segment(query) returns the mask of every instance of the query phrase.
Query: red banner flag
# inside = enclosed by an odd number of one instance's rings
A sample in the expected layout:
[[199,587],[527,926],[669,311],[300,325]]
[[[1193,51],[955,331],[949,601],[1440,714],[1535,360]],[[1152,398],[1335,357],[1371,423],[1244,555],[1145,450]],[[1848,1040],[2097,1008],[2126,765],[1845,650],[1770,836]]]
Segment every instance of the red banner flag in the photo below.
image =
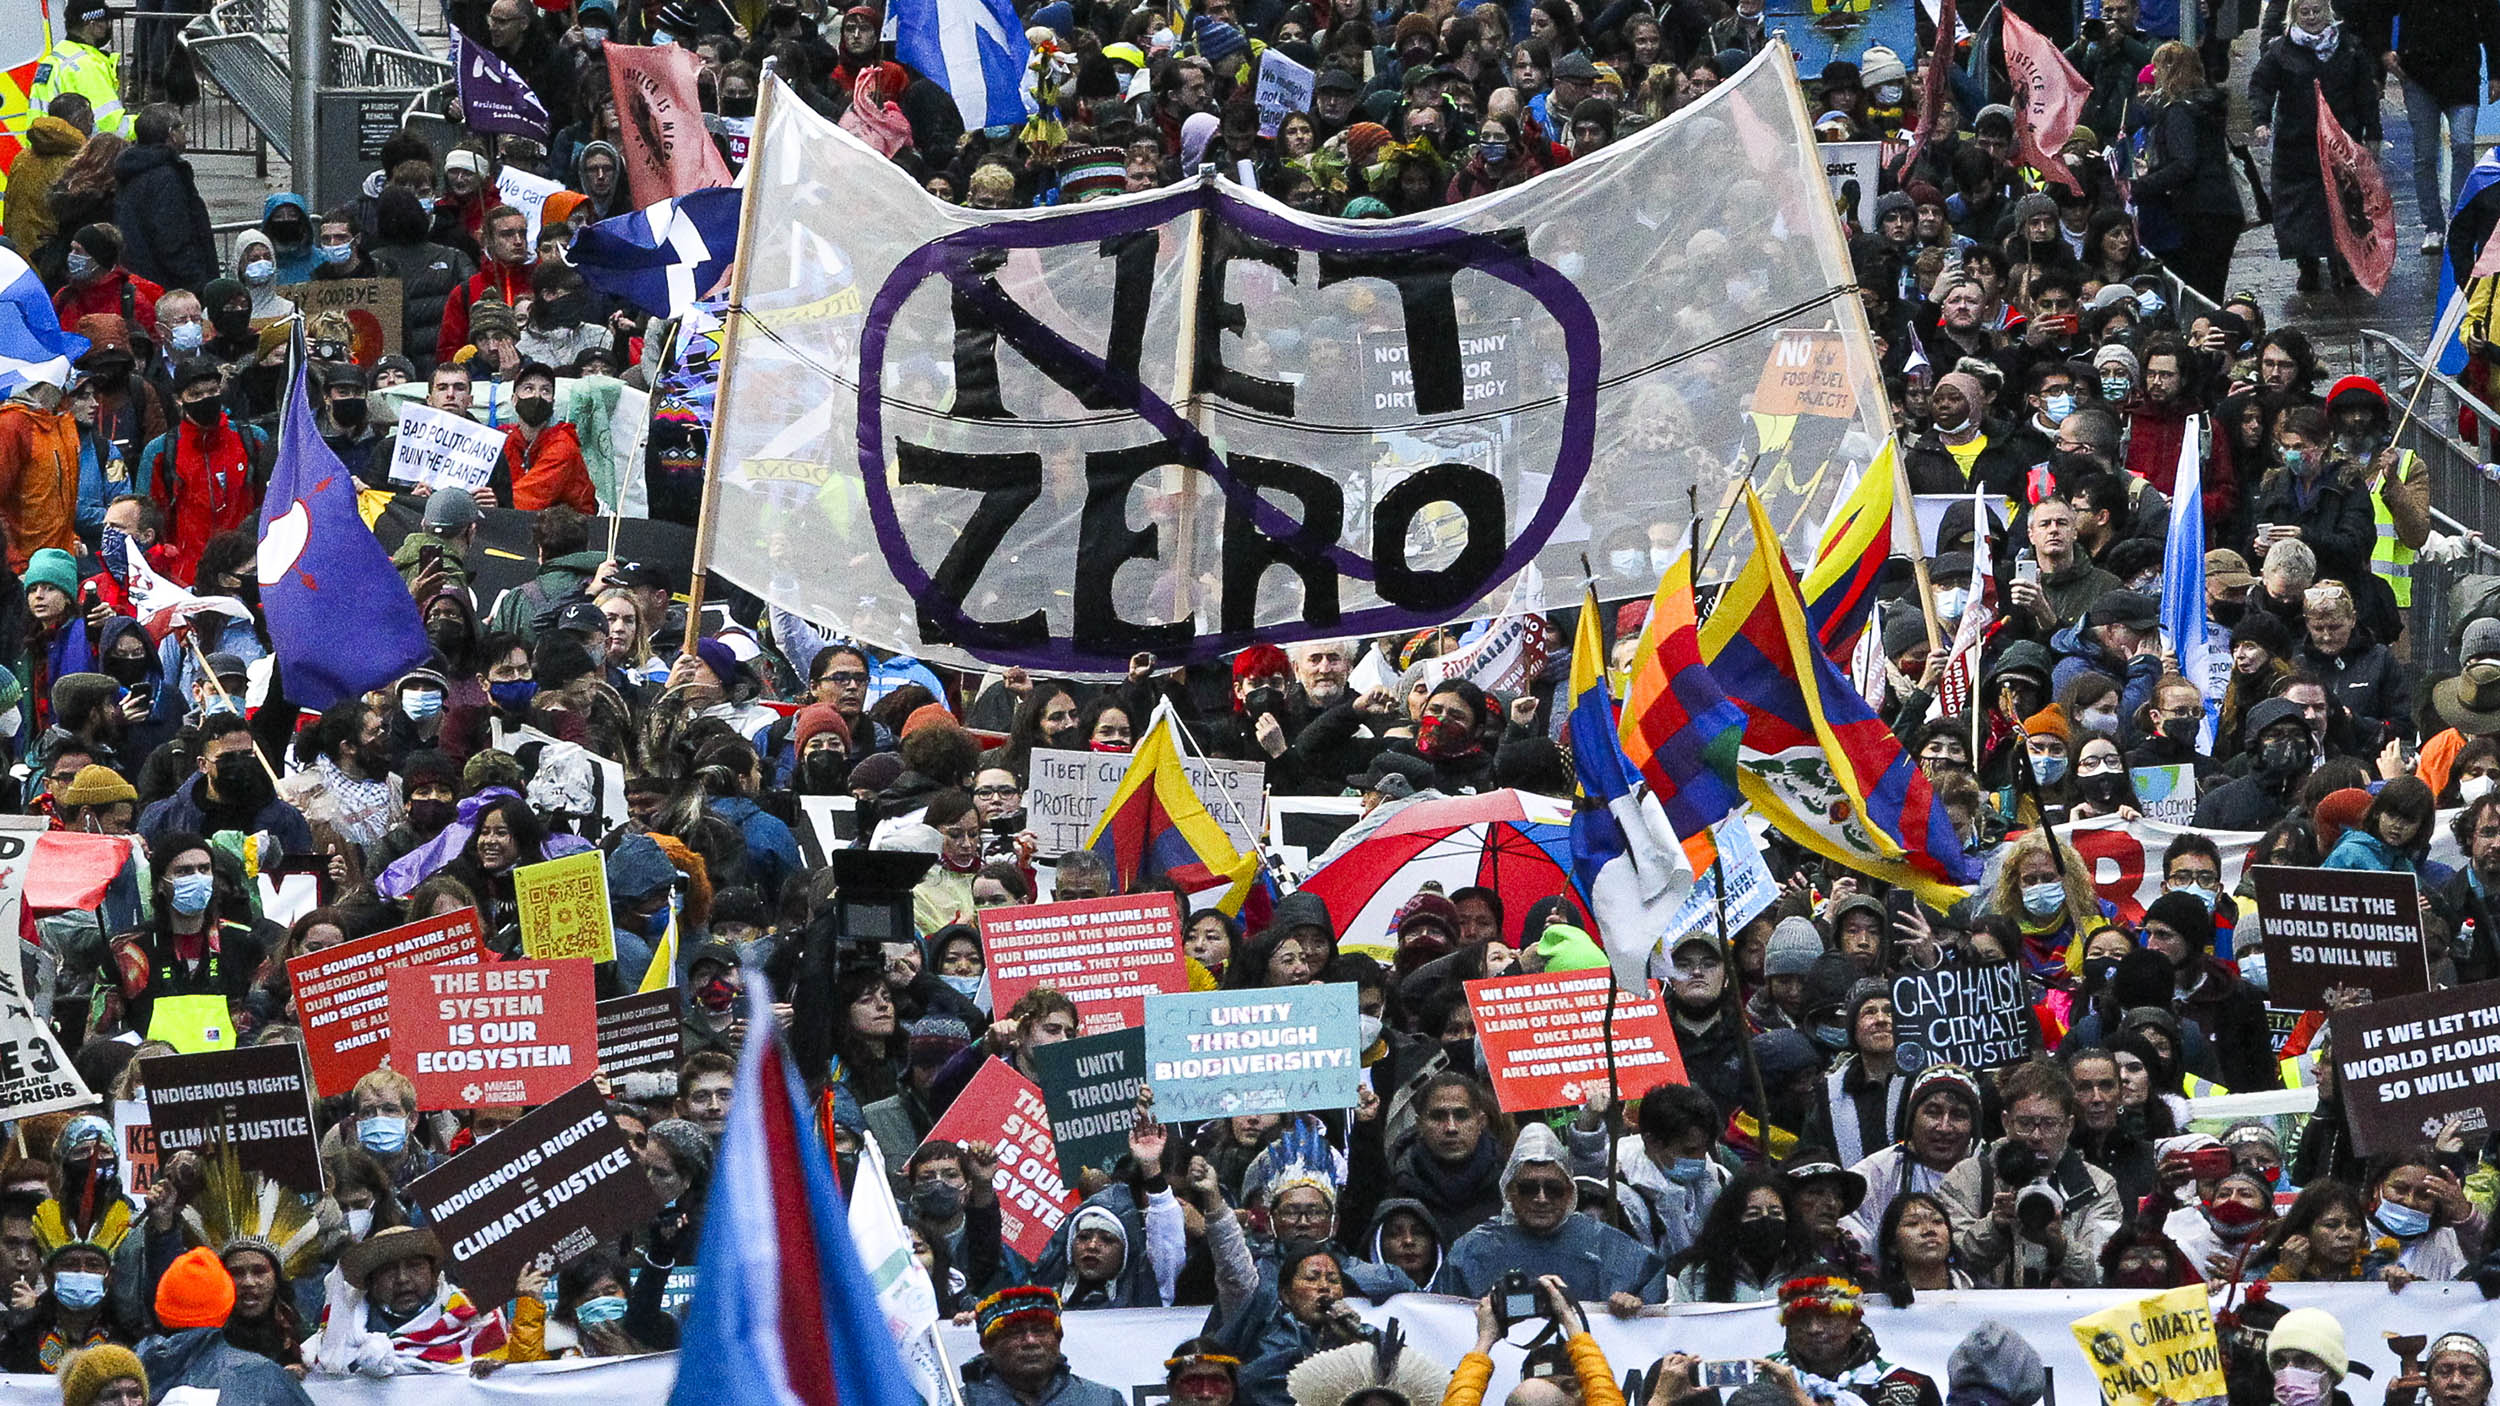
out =
[[1935,136],[1950,89],[1950,75],[1956,60],[1959,26],[1956,0],[1940,0],[1935,39],[1923,79],[1917,127],[1907,160],[1902,164],[1905,172]]
[[2014,93],[2019,156],[2023,162],[2074,190],[2082,190],[2060,154],[2077,123],[2092,88],[2055,46],[2010,10],[2001,10],[2004,62]]
[[2318,157],[2327,199],[2330,226],[2337,249],[2361,286],[2375,297],[2383,291],[2396,261],[2396,225],[2390,193],[2373,151],[2350,136],[2336,119],[2320,85],[2313,79],[2316,94]]
[[699,63],[692,51],[675,44],[650,47],[610,43],[603,46],[618,111],[621,151],[633,201],[641,207],[702,189],[729,185],[733,177],[705,125],[697,88]]

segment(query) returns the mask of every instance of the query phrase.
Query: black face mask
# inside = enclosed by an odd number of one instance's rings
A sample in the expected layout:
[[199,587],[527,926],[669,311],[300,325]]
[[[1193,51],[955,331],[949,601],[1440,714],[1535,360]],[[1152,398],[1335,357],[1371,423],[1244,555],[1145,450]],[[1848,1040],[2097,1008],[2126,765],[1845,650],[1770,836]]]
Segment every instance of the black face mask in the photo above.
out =
[[736,118],[748,118],[754,116],[758,102],[753,96],[724,99],[720,105],[721,115]]
[[795,791],[805,795],[839,795],[844,793],[849,771],[848,759],[837,751],[820,751],[801,758],[795,774]]
[[222,413],[222,405],[216,397],[211,397],[200,400],[185,402],[181,406],[184,417],[202,428],[215,426]]
[[2086,987],[2096,990],[2106,987],[2113,978],[2119,965],[2118,958],[2088,958],[2082,966]]
[[420,800],[408,802],[407,817],[412,830],[420,836],[429,837],[439,833],[456,817],[457,807],[456,802],[439,800]]
[[128,658],[108,655],[103,664],[103,671],[117,682],[125,686],[135,685],[150,676],[150,662],[146,657]]
[[2183,746],[2192,746],[2201,731],[2201,720],[2196,718],[2172,718],[2163,720],[2160,725],[2160,734],[2164,740]]
[[429,641],[449,655],[465,648],[469,639],[468,629],[463,623],[455,619],[443,619],[427,624],[426,631]]
[[2104,807],[2117,805],[2125,797],[2125,778],[2117,773],[2105,772],[2078,778],[2078,789],[2085,800],[2096,806]]
[[102,391],[117,391],[125,387],[129,382],[131,367],[117,363],[110,363],[96,369],[92,374],[93,383]]
[[368,414],[368,403],[363,397],[332,399],[328,404],[333,422],[341,428],[352,430],[360,427],[366,422]]
[[1788,1238],[1788,1224],[1784,1217],[1764,1216],[1740,1222],[1734,1232],[1739,1252],[1756,1261],[1768,1259],[1786,1245]]
[[2263,743],[2258,756],[2258,768],[2270,776],[2278,778],[2296,777],[2306,772],[2312,755],[2309,747],[2303,742],[2279,739]]
[[547,396],[515,396],[514,407],[516,416],[526,425],[534,428],[545,425],[552,416],[553,400]]
[[214,778],[221,805],[237,811],[256,813],[273,798],[274,792],[256,757],[250,751],[226,753],[218,758],[214,767]]
[[238,339],[250,333],[250,311],[247,307],[222,309],[211,315],[211,321],[221,338]]
[[1273,715],[1282,723],[1287,710],[1287,697],[1283,690],[1272,686],[1252,690],[1244,699],[1243,704],[1246,715],[1254,719],[1262,715]]
[[1444,1040],[1440,1042],[1443,1054],[1454,1071],[1467,1074],[1475,1073],[1478,1066],[1478,1043],[1474,1038],[1459,1040]]

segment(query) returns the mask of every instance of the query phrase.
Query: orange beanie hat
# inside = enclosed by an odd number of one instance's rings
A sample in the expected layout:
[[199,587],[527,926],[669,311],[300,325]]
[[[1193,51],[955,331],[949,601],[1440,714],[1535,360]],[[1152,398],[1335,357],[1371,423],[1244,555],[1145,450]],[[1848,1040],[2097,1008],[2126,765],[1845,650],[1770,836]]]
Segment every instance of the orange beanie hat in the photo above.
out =
[[169,1330],[224,1326],[234,1307],[237,1293],[231,1276],[218,1257],[205,1248],[194,1248],[176,1259],[159,1281],[154,1302],[157,1319]]

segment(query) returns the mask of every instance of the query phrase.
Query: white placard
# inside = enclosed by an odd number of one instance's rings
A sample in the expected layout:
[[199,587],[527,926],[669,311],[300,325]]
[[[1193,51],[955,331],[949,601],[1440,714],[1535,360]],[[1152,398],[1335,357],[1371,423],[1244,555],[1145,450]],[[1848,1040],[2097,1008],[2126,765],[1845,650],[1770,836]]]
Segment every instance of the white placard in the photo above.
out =
[[1261,54],[1255,97],[1260,120],[1259,135],[1268,139],[1275,136],[1282,119],[1288,112],[1309,112],[1315,93],[1315,72],[1270,47]]
[[1841,196],[1847,183],[1856,182],[1856,198],[1852,218],[1861,232],[1873,232],[1881,168],[1882,144],[1878,142],[1821,143],[1814,149],[1822,159],[1832,195],[1836,198]]
[[468,491],[488,484],[504,449],[505,434],[464,416],[414,402],[402,407],[390,473],[392,481],[438,489]]
[[[1030,754],[1030,779],[1026,789],[1027,823],[1039,841],[1039,855],[1054,856],[1084,846],[1105,804],[1117,790],[1132,759],[1126,754],[1036,748]],[[1199,798],[1238,851],[1254,852],[1265,824],[1264,764],[1183,756],[1181,762]]]
[[498,171],[496,179],[497,193],[503,202],[522,212],[528,220],[527,232],[530,248],[534,256],[539,231],[543,206],[551,195],[565,188],[562,183],[506,165]]

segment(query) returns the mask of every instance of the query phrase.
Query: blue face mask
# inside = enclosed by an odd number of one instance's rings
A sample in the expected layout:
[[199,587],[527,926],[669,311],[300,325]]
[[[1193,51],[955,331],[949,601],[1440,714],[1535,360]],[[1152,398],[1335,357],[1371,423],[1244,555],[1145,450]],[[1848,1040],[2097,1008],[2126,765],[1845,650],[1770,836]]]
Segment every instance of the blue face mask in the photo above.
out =
[[171,904],[176,912],[188,916],[196,915],[205,911],[213,895],[214,887],[214,874],[186,874],[174,876],[171,882]]
[[444,699],[440,693],[429,691],[405,693],[401,698],[402,711],[413,721],[422,721],[440,714]]
[[220,714],[240,714],[242,710],[240,703],[232,694],[212,692],[201,700],[201,710],[204,716]]
[[2063,779],[2067,768],[2067,758],[2060,756],[2044,756],[2031,759],[2038,782],[2043,785],[2052,785]]
[[2218,892],[2215,887],[2206,885],[2189,885],[2174,891],[2188,893],[2196,898],[2209,912],[2213,910],[2218,898]]
[[582,1301],[575,1308],[576,1322],[585,1328],[618,1322],[627,1313],[628,1301],[621,1296],[603,1295]]
[[1500,142],[1486,142],[1481,144],[1481,153],[1487,165],[1498,165],[1506,161],[1509,151],[1509,144]]
[[355,255],[354,245],[350,244],[317,246],[316,253],[321,262],[332,265],[341,265],[352,261]]
[[1672,1182],[1689,1187],[1700,1183],[1707,1176],[1709,1164],[1708,1158],[1677,1158],[1664,1169],[1664,1175]]
[[2284,468],[2295,475],[2306,474],[2309,463],[2309,452],[2304,449],[2286,447],[2280,450],[2280,458]]
[[2431,1217],[2429,1213],[2382,1198],[2372,1216],[2383,1229],[2399,1240],[2411,1239],[2427,1233],[2431,1227]]
[[2045,416],[2051,424],[2060,424],[2077,408],[2077,398],[2072,392],[2058,392],[2045,395],[2043,407]]
[[171,344],[176,351],[187,353],[198,351],[204,343],[205,332],[203,323],[195,321],[186,321],[175,324],[172,329]]
[[538,682],[533,679],[517,680],[491,683],[489,687],[490,697],[496,706],[507,711],[519,711],[526,708],[538,690]]
[[2064,904],[2066,896],[2063,884],[2056,881],[2045,881],[2023,886],[2021,896],[2025,911],[2035,917],[2046,917],[2055,912]]
[[99,264],[90,256],[73,248],[66,256],[65,268],[70,280],[81,281],[92,278],[99,270]]
[[401,1117],[385,1115],[373,1115],[359,1120],[357,1124],[357,1138],[360,1145],[378,1157],[389,1158],[397,1156],[405,1146],[409,1131],[407,1121]]
[[105,1300],[105,1275],[85,1272],[64,1272],[54,1273],[51,1277],[51,1287],[55,1298],[63,1306],[77,1311],[97,1308]]

